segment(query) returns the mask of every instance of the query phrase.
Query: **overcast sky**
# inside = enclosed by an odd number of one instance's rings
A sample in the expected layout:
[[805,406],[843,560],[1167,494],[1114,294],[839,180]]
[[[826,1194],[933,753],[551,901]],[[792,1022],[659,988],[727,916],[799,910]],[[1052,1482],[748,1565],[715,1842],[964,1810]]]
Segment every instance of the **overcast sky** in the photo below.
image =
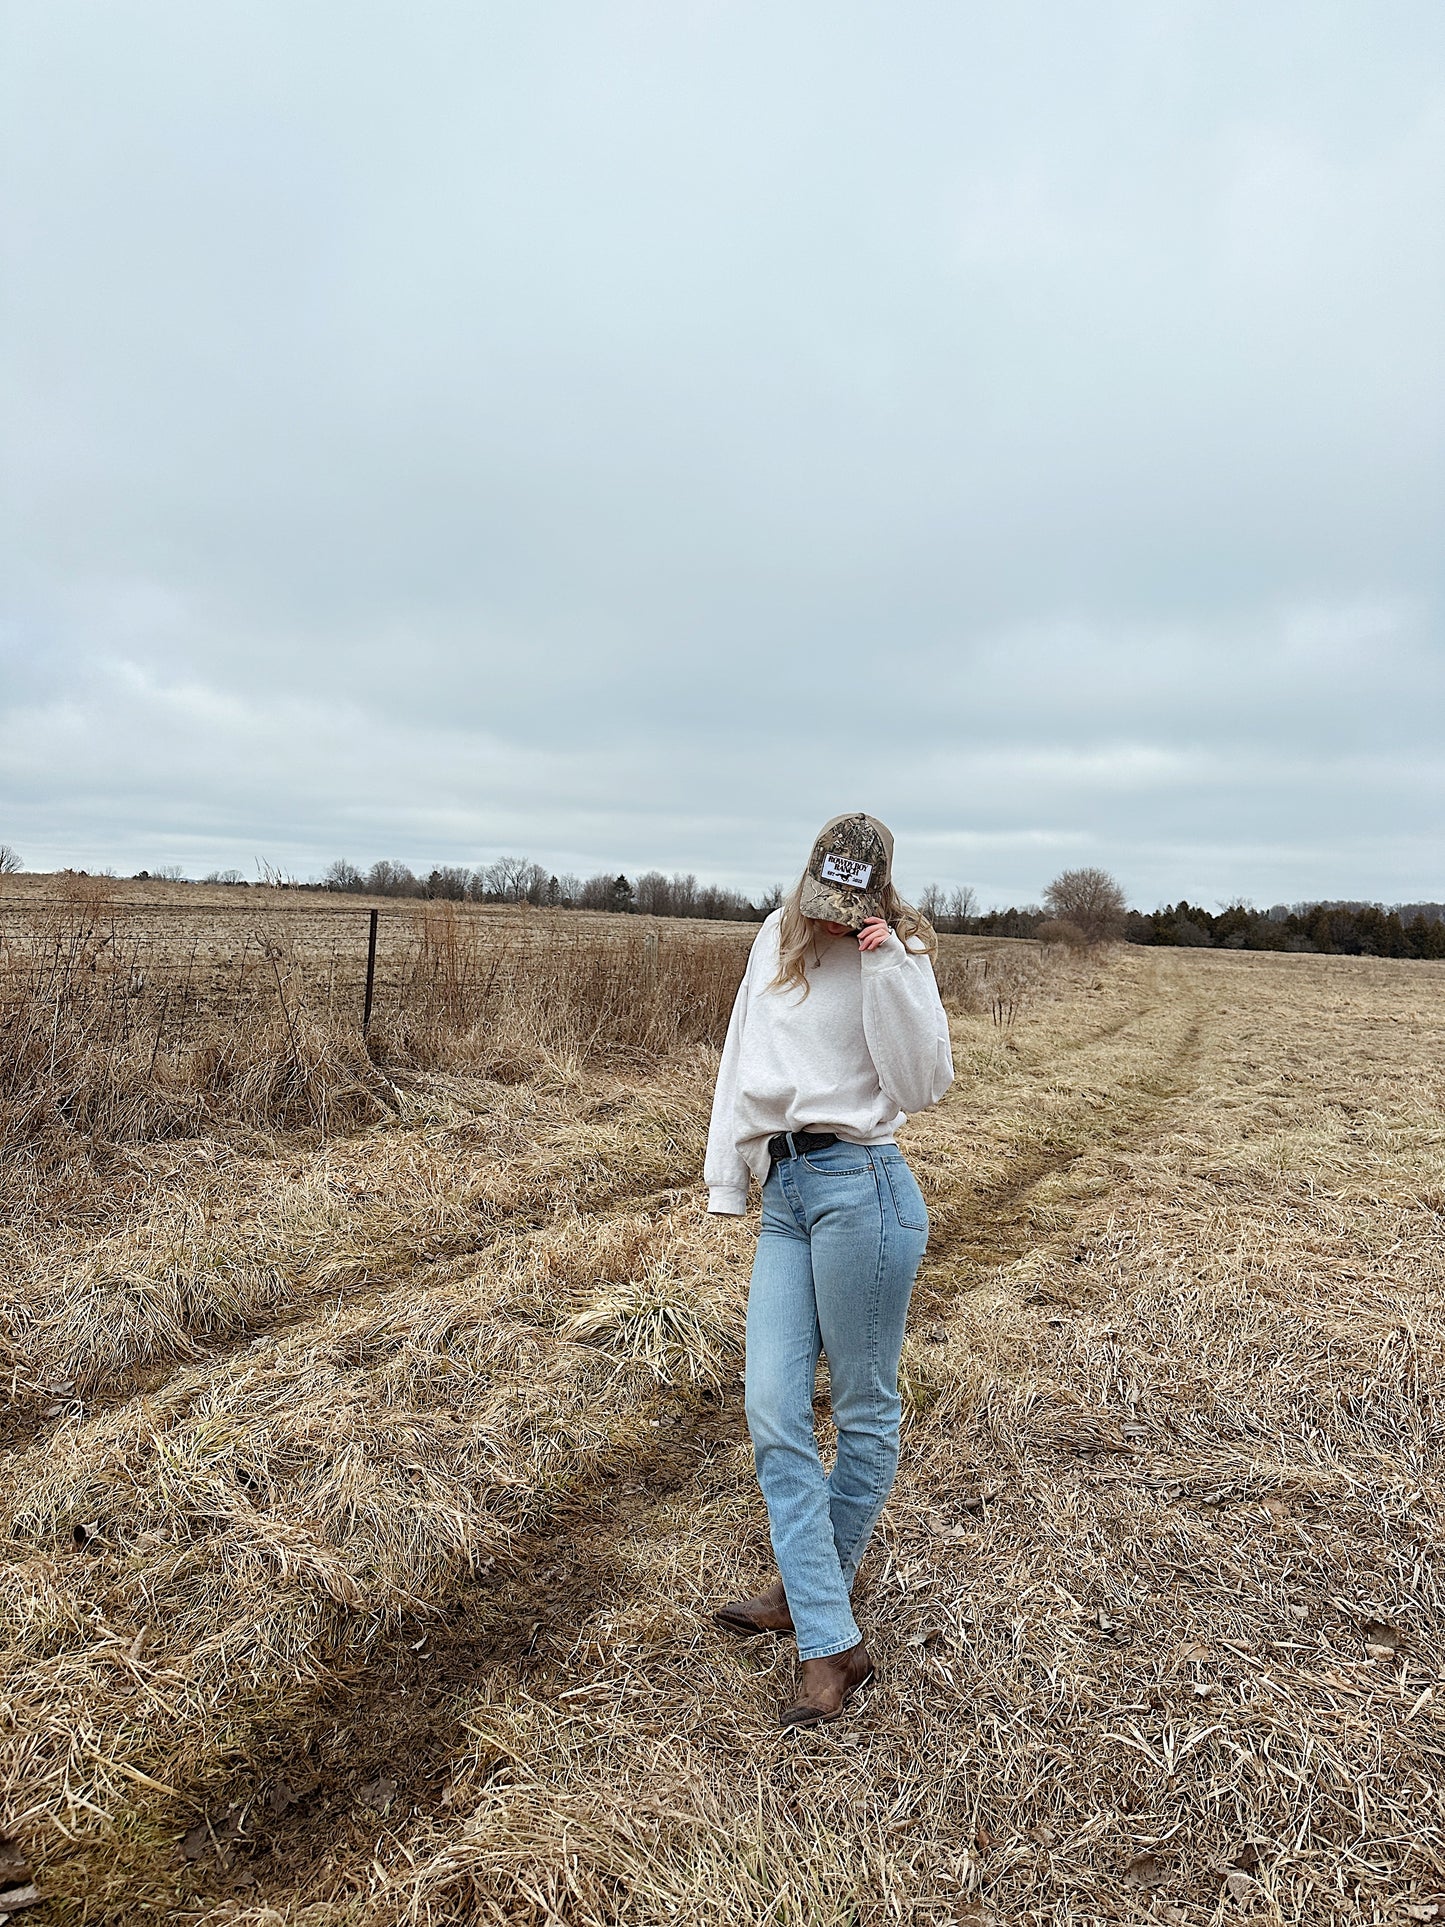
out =
[[0,833],[33,868],[276,865],[308,877],[336,856],[473,863],[516,852],[560,870],[679,868],[747,889],[794,877],[826,816],[863,807],[893,825],[901,885],[973,883],[985,903],[1032,900],[1060,867],[1101,863],[1137,902],[1445,897],[1445,7],[1437,0],[876,1],[346,0],[5,0],[1,60],[5,512],[0,654]]

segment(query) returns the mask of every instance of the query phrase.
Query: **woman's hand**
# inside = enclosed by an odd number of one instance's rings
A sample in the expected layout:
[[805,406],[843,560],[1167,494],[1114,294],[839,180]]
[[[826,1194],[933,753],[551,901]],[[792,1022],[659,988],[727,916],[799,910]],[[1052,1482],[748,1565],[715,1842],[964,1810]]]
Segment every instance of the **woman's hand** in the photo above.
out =
[[885,942],[890,934],[890,925],[883,918],[868,918],[858,930],[857,939],[860,950],[870,951],[875,949]]

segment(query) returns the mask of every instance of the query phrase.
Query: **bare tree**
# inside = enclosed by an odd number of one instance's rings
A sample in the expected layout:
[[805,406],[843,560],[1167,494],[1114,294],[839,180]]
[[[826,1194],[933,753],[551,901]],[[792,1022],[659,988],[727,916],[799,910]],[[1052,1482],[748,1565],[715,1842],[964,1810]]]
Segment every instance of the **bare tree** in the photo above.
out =
[[518,901],[526,896],[529,875],[539,867],[526,858],[512,856],[503,856],[491,862],[482,873],[485,895],[488,900],[506,902]]
[[383,859],[373,863],[367,875],[365,887],[368,894],[397,897],[419,896],[422,892],[422,886],[410,868],[402,863]]
[[329,864],[322,876],[320,885],[327,890],[339,892],[360,892],[365,889],[366,879],[354,863],[346,859],[338,859]]
[[698,891],[696,914],[703,918],[723,920],[751,920],[755,914],[755,906],[738,891],[724,886],[706,885]]
[[1099,867],[1087,867],[1063,872],[1051,882],[1044,895],[1044,906],[1056,921],[1072,925],[1089,944],[1116,939],[1122,932],[1127,906],[1123,890],[1114,878]]
[[955,886],[946,891],[944,886],[934,883],[924,887],[918,898],[918,907],[939,932],[961,933],[976,912],[976,894],[971,886]]
[[963,934],[977,913],[977,895],[972,886],[956,886],[950,894],[947,911],[950,931]]
[[653,870],[639,875],[635,887],[635,901],[637,910],[648,915],[661,916],[673,914],[673,899],[671,886],[666,876],[661,871]]

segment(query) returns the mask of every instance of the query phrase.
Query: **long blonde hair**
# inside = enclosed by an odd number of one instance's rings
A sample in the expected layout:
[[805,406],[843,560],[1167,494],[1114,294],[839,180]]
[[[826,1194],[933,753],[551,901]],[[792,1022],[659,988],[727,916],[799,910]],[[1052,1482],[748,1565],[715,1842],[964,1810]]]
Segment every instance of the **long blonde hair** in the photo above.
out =
[[[814,963],[819,961],[819,921],[803,914],[800,905],[804,878],[800,878],[780,906],[778,971],[766,988],[780,990],[801,985],[804,997],[808,996],[807,962],[810,949]],[[890,880],[886,886],[885,918],[906,945],[911,938],[919,938],[925,952],[931,956],[937,951],[937,935],[927,917],[900,897]]]

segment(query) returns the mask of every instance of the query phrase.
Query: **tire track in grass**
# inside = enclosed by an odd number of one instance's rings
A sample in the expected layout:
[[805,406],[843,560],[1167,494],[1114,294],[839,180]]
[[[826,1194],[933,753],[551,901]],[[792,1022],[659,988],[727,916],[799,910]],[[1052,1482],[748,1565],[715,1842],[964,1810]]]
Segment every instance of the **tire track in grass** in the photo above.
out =
[[[365,1665],[337,1671],[303,1708],[253,1726],[244,1738],[245,1756],[228,1774],[203,1774],[140,1831],[151,1839],[202,1834],[195,1862],[180,1861],[180,1898],[205,1905],[243,1887],[279,1902],[302,1891],[315,1895],[343,1879],[349,1856],[374,1851],[379,1825],[397,1826],[439,1801],[453,1759],[466,1742],[466,1708],[479,1681],[508,1671],[539,1697],[555,1698],[565,1687],[551,1635],[585,1600],[588,1611],[635,1596],[637,1582],[617,1551],[650,1508],[706,1476],[713,1458],[746,1442],[741,1396],[710,1398],[692,1388],[667,1387],[656,1400],[657,1444],[640,1456],[633,1440],[593,1457],[580,1481],[537,1526],[512,1542],[491,1574],[454,1586],[435,1614],[402,1617],[368,1655]],[[1107,1113],[1073,1098],[1050,1117],[1053,1135],[1066,1130],[1070,1141],[1021,1149],[997,1183],[936,1206],[927,1273],[965,1260],[996,1268],[1021,1255],[1032,1239],[1027,1200],[1040,1183],[1088,1157],[1139,1142],[1162,1106],[1186,1089],[1199,1038],[1198,1016],[1187,1011],[1170,1051],[1143,1077],[1121,1086]],[[1029,1072],[1044,1081],[1061,1061],[1110,1040],[1122,1025],[1065,1046]],[[132,1887],[123,1905],[87,1918],[121,1921],[136,1918]],[[625,1190],[606,1199],[611,1206],[677,1194]],[[157,1874],[153,1858],[133,1871],[141,1882]],[[83,1883],[83,1854],[71,1864]],[[947,1109],[936,1127],[947,1134]]]
[[[467,1709],[479,1683],[503,1670],[549,1697],[547,1675],[557,1664],[556,1644],[584,1600],[589,1610],[604,1599],[628,1596],[632,1585],[617,1549],[629,1541],[631,1522],[651,1506],[697,1481],[717,1452],[730,1450],[744,1435],[741,1397],[667,1388],[656,1401],[657,1446],[641,1456],[630,1439],[591,1461],[587,1485],[560,1499],[544,1522],[510,1542],[490,1572],[462,1583],[430,1614],[404,1615],[361,1665],[339,1670],[302,1710],[251,1727],[244,1759],[227,1778],[209,1776],[160,1811],[151,1829],[184,1841],[171,1898],[176,1905],[211,1903],[242,1889],[286,1893],[321,1876],[350,1853],[374,1851],[382,1806],[394,1825],[439,1799],[466,1734]],[[120,1924],[137,1918],[129,1892],[120,1904],[87,1918]]]
[[[1105,1114],[1088,1105],[1064,1109],[1058,1124],[1086,1126],[1089,1132],[1066,1144],[1045,1145],[1020,1151],[1003,1175],[990,1185],[931,1204],[930,1217],[934,1228],[918,1289],[926,1310],[945,1310],[957,1291],[940,1291],[930,1276],[961,1258],[983,1270],[1015,1262],[1036,1238],[1028,1214],[1028,1198],[1044,1181],[1073,1169],[1087,1158],[1122,1151],[1143,1141],[1159,1112],[1189,1090],[1202,1047],[1202,1025],[1197,1011],[1188,1015],[1174,1047],[1145,1080],[1119,1087],[1114,1105]],[[1122,1026],[1111,1026],[1106,1032],[1070,1047],[1074,1053],[1117,1035]]]
[[378,1245],[375,1267],[358,1256],[351,1278],[331,1276],[321,1281],[298,1280],[294,1295],[275,1308],[194,1339],[196,1350],[136,1364],[74,1397],[58,1401],[55,1391],[38,1391],[15,1398],[0,1416],[0,1477],[6,1471],[6,1461],[42,1444],[68,1424],[100,1417],[158,1393],[178,1374],[218,1365],[251,1346],[277,1339],[340,1300],[357,1307],[380,1303],[397,1290],[414,1288],[437,1268],[470,1257],[481,1258],[519,1238],[545,1229],[572,1209],[591,1207],[589,1216],[645,1206],[676,1197],[679,1186],[656,1188],[656,1171],[644,1170],[631,1185],[623,1165],[603,1171],[594,1186],[559,1205],[541,1200],[509,1210],[504,1218],[488,1217],[484,1201],[479,1207],[477,1226],[464,1232],[419,1237],[410,1255],[384,1279],[374,1274],[386,1263],[387,1251]]

